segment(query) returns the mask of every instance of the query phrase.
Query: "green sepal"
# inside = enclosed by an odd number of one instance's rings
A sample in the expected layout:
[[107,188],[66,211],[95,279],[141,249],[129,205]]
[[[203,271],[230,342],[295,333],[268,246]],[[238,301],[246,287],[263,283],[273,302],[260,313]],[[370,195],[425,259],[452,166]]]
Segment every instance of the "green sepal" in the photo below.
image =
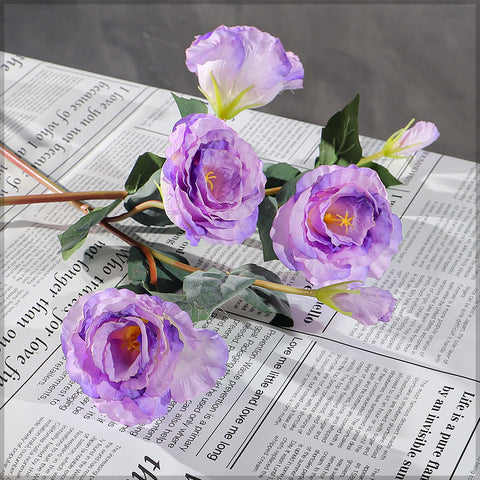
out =
[[278,258],[273,248],[273,244],[270,235],[272,224],[277,211],[277,203],[275,199],[267,195],[259,205],[259,211],[257,223],[260,239],[262,244],[263,256],[264,261],[274,260]]
[[386,188],[397,185],[401,185],[403,183],[392,175],[387,168],[381,165],[374,162],[370,162],[362,166],[362,168],[370,168],[375,171]]
[[149,180],[154,172],[161,169],[166,159],[149,152],[147,152],[139,156],[125,183],[125,189],[129,194],[133,194]]
[[116,208],[121,201],[121,199],[116,199],[113,203],[105,207],[95,209],[82,217],[65,231],[58,236],[61,246],[61,250],[63,259],[66,260],[83,244],[88,235],[90,228],[102,221],[108,214]]
[[[328,121],[322,131],[321,143],[319,147],[320,153],[315,162],[315,167],[326,164],[330,165],[334,163],[339,164],[338,160],[332,163],[333,157],[333,151],[337,159],[342,159],[349,164],[356,164],[362,157],[362,148],[359,139],[358,122],[359,94],[343,109],[332,116]],[[324,143],[328,144],[322,146]]]
[[198,113],[206,114],[208,111],[208,106],[203,102],[197,99],[192,98],[188,99],[178,96],[172,92],[171,93],[174,99],[180,112],[182,118],[186,116],[191,114]]

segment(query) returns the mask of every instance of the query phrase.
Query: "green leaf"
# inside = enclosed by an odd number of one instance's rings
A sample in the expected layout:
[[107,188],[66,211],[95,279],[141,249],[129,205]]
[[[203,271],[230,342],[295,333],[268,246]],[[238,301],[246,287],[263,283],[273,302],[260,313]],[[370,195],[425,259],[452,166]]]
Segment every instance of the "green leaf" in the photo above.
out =
[[298,181],[306,172],[302,172],[295,177],[289,180],[282,186],[281,190],[277,193],[276,197],[279,207],[286,203],[291,196],[295,194],[296,189],[296,185]]
[[165,301],[175,303],[178,307],[187,312],[194,323],[204,319],[203,310],[198,308],[193,304],[186,300],[186,296],[184,294],[180,294],[161,292],[153,290],[145,284],[128,284],[119,286],[118,288],[122,288],[130,290],[137,294],[149,294],[160,298]]
[[95,209],[86,215],[80,218],[77,222],[72,225],[64,232],[58,236],[61,246],[61,250],[63,259],[66,260],[83,244],[88,235],[90,228],[103,220],[109,213],[115,209],[120,202],[120,199],[116,199],[113,203],[105,207]]
[[[65,261],[66,260],[77,250],[83,245],[87,238],[88,234],[88,231],[87,234],[80,240],[71,247],[70,248],[66,247],[65,246],[65,251],[63,245],[60,251],[62,252],[62,257]],[[60,233],[59,237],[61,245],[62,243],[62,239],[60,239]]]
[[377,172],[380,179],[386,188],[390,186],[399,185],[403,183],[400,181],[389,172],[387,168],[374,162],[369,162],[362,167],[370,168]]
[[239,295],[242,291],[253,283],[254,279],[232,275],[228,275],[216,269],[212,268],[207,271],[198,271],[189,275],[185,278],[183,286],[187,301],[196,307],[196,317],[200,320],[206,320],[215,309],[234,297]]
[[171,93],[175,101],[180,112],[182,118],[190,114],[197,113],[201,113],[206,114],[208,111],[208,106],[200,100],[192,98],[188,99],[180,97],[173,93]]
[[182,294],[167,293],[154,291],[149,291],[150,294],[157,296],[165,301],[172,302],[176,304],[181,309],[188,313],[193,323],[205,320],[209,318],[210,314],[206,314],[205,309],[187,300],[186,295]]
[[273,164],[269,166],[263,171],[267,178],[266,188],[272,188],[276,187],[281,186],[287,181],[293,178],[301,172],[298,169],[291,166],[291,165],[281,162],[283,163]]
[[128,263],[128,277],[131,284],[136,285],[141,284],[148,281],[148,266],[146,260],[144,256],[139,249],[135,247],[131,247],[129,252]]
[[294,322],[292,318],[288,316],[285,316],[281,314],[277,314],[270,322],[271,325],[279,327],[292,327],[294,326]]
[[[124,200],[124,207],[129,211],[138,205],[147,201],[152,200],[163,201],[158,187],[160,180],[161,170],[156,170],[146,182],[132,194],[127,196]],[[166,214],[164,209],[157,208],[150,208],[136,214],[132,217],[141,224],[149,226],[160,226],[171,225],[172,222]]]
[[326,141],[322,140],[319,146],[319,155],[315,162],[315,167],[318,167],[320,165],[332,165],[336,163],[338,159],[335,150],[331,144]]
[[125,186],[126,191],[130,194],[133,194],[149,180],[154,172],[161,169],[166,159],[149,152],[147,152],[139,156],[135,164],[126,181]]
[[270,235],[270,231],[277,211],[276,202],[274,198],[267,196],[263,200],[259,206],[259,213],[257,223],[257,227],[258,229],[263,251],[263,257],[264,261],[274,260],[278,258],[273,249],[273,244]]
[[337,165],[342,166],[347,166],[351,164],[346,160],[343,158],[339,158],[336,163]]
[[[175,267],[163,263],[155,259],[157,274],[157,289],[163,292],[174,292],[178,290],[182,287],[182,282],[188,273]],[[131,284],[148,285],[150,281],[148,263],[141,251],[135,247],[131,247],[128,262],[128,277]],[[169,257],[187,264],[184,258],[165,254]]]
[[[338,112],[330,118],[322,131],[322,135],[321,144],[326,143],[334,149],[335,154],[338,159],[342,158],[349,164],[356,164],[362,157],[362,150],[359,139],[358,126],[359,94],[344,109]],[[322,161],[331,160],[331,151],[329,147],[325,145],[320,147],[320,156],[316,158],[315,166],[322,165]]]
[[[254,285],[251,285],[238,295],[259,311],[265,313],[275,313],[276,315],[272,322],[280,321],[283,326],[294,326],[289,303],[286,294],[283,292],[275,291]],[[252,264],[246,264],[232,271],[231,274],[256,279],[261,279],[276,283],[282,283],[280,279],[276,274],[265,268]]]

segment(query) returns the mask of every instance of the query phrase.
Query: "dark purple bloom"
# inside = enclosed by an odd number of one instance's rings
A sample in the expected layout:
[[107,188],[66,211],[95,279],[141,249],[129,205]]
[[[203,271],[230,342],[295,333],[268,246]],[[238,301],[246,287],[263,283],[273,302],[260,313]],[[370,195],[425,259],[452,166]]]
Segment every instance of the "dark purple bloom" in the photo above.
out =
[[183,118],[175,125],[172,133],[169,137],[170,144],[166,150],[166,161],[162,169],[161,190],[166,213],[173,223],[185,230],[187,239],[196,246],[201,237],[211,243],[218,243],[228,245],[240,243],[251,236],[255,230],[258,216],[258,206],[264,197],[266,179],[262,171],[262,163],[250,145],[223,121],[212,115],[204,114],[194,114]]
[[214,331],[194,328],[190,317],[174,303],[166,302],[155,296],[138,295],[126,289],[109,288],[103,291],[91,293],[80,298],[70,310],[64,320],[61,341],[66,360],[66,368],[71,378],[78,383],[100,411],[113,420],[127,425],[146,424],[165,415],[170,400],[183,402],[209,390],[215,385],[217,379],[224,375],[228,358],[228,349],[222,338]]
[[386,191],[376,172],[368,168],[361,168],[351,165],[347,167],[323,165],[306,173],[297,183],[296,192],[278,211],[273,223],[271,235],[275,252],[284,265],[293,270],[300,270],[316,288],[339,282],[350,281],[363,281],[368,277],[380,278],[389,265],[392,257],[397,252],[402,237],[400,220],[392,213]]
[[227,27],[223,25],[202,36],[197,36],[192,44],[186,51],[186,62],[187,68],[198,75],[199,88],[212,105],[215,112],[221,119],[230,119],[246,108],[254,108],[270,103],[282,90],[302,88],[304,72],[303,67],[297,56],[291,52],[286,53],[279,39],[250,26]]

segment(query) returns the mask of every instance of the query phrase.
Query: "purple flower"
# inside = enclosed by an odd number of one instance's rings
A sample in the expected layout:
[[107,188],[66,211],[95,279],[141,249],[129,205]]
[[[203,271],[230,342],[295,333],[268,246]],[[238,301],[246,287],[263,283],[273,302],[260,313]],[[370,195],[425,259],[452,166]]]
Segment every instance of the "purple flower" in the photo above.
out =
[[229,119],[245,109],[262,106],[270,102],[283,90],[302,88],[304,71],[301,63],[295,54],[285,51],[279,39],[250,26],[227,27],[223,25],[202,36],[196,36],[194,42],[186,51],[186,65],[189,70],[197,74],[200,89],[211,104],[215,112],[220,118]]
[[413,127],[409,128],[414,120],[412,119],[407,126],[393,134],[386,142],[383,148],[384,155],[388,157],[400,157],[409,155],[425,148],[438,139],[440,133],[434,123],[422,121],[417,122]]
[[380,278],[389,265],[392,257],[397,251],[401,240],[401,223],[397,216],[392,214],[386,191],[376,172],[368,168],[360,168],[354,165],[343,167],[335,165],[323,165],[306,173],[297,183],[296,192],[278,211],[273,223],[271,234],[274,249],[281,262],[292,270],[300,270],[314,286],[320,287],[341,281],[364,281],[366,277]]
[[170,144],[166,150],[166,161],[162,169],[161,190],[166,213],[173,223],[185,230],[187,239],[195,246],[201,237],[211,243],[230,245],[240,243],[251,236],[255,230],[258,216],[258,206],[264,197],[266,178],[262,171],[262,163],[250,145],[239,137],[236,132],[215,116],[206,114],[195,114],[182,118],[175,126],[169,138]]
[[388,322],[391,318],[395,307],[396,301],[393,297],[390,292],[377,287],[362,287],[357,283],[349,283],[348,288],[345,288],[345,283],[333,285],[316,290],[315,295],[317,299],[339,312],[352,317],[364,325],[372,325],[378,322]]
[[113,420],[130,426],[141,423],[149,423],[165,415],[170,400],[183,402],[209,390],[215,385],[217,379],[224,375],[228,358],[228,350],[224,340],[214,331],[194,328],[190,317],[175,304],[166,302],[155,296],[139,295],[125,289],[110,288],[103,291],[91,293],[80,298],[70,310],[64,320],[61,341],[66,360],[66,368],[71,378],[78,383],[100,411]]

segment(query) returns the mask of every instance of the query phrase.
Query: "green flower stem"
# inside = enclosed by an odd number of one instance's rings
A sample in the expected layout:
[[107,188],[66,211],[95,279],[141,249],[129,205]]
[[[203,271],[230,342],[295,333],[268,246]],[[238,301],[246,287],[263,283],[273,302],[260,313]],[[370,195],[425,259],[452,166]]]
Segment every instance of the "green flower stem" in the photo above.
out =
[[356,166],[361,167],[367,164],[372,161],[376,160],[385,156],[383,150],[382,148],[382,150],[376,153],[366,157],[361,158],[357,163]]
[[254,285],[265,288],[270,290],[279,291],[292,294],[307,296],[312,297],[316,297],[315,290],[298,288],[272,282],[261,280],[255,280]]
[[[272,290],[288,293],[312,297],[316,297],[316,290],[298,288],[267,281],[257,279],[253,284],[254,285]],[[192,273],[201,269],[180,262],[158,251],[151,249],[151,253],[157,260],[180,269],[187,272]]]
[[184,271],[191,273],[201,270],[201,269],[185,264],[174,259],[166,255],[165,255],[158,251],[150,248],[150,253],[151,251],[152,256],[163,263],[170,265]]
[[105,218],[104,221],[108,223],[118,222],[133,216],[138,213],[144,210],[151,208],[158,208],[164,210],[164,203],[156,200],[151,200],[142,203],[136,206],[127,212],[119,215]]
[[112,199],[125,198],[129,194],[125,191],[86,191],[82,192],[66,192],[47,194],[31,195],[9,196],[0,198],[0,206],[41,203],[68,202],[85,200]]
[[282,187],[273,187],[265,190],[265,196],[271,195],[275,195],[276,194],[280,191]]

